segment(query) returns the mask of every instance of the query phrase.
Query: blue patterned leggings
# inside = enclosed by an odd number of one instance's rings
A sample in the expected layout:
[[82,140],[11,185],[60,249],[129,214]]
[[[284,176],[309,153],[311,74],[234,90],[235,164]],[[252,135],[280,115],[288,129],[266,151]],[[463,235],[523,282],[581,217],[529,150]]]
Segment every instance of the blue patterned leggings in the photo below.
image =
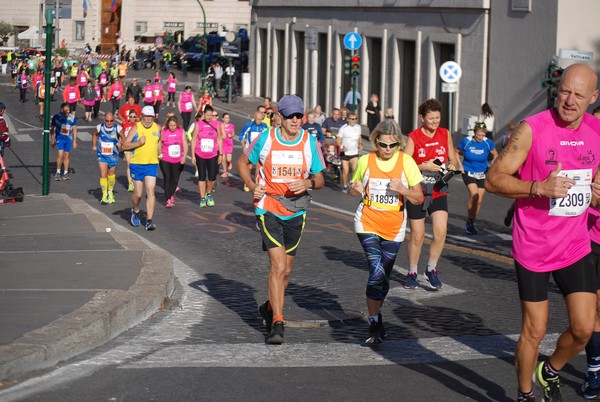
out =
[[385,299],[389,290],[389,280],[395,260],[402,242],[386,240],[375,234],[369,233],[358,233],[358,237],[365,252],[369,268],[369,276],[366,289],[366,295],[368,299],[382,301]]

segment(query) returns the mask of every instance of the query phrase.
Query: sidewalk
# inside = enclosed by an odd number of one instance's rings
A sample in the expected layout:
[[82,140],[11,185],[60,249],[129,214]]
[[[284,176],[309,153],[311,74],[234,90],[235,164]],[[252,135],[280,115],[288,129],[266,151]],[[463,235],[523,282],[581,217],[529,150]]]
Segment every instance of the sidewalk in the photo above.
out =
[[63,194],[53,194],[48,196],[27,196],[23,203],[3,205],[0,209],[0,274],[2,278],[0,289],[0,380],[15,374],[48,367],[101,345],[144,320],[160,309],[165,298],[173,294],[174,278],[171,256],[162,251],[152,250],[135,235],[118,227],[105,216],[95,211],[82,201],[73,199]]

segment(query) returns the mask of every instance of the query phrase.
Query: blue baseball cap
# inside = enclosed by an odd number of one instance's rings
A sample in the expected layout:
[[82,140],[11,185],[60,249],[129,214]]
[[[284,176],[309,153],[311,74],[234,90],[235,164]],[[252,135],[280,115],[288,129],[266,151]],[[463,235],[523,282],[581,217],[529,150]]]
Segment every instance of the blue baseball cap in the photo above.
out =
[[302,100],[300,97],[293,95],[285,95],[279,100],[278,105],[278,109],[281,114],[285,117],[290,116],[297,113],[304,115],[304,105]]

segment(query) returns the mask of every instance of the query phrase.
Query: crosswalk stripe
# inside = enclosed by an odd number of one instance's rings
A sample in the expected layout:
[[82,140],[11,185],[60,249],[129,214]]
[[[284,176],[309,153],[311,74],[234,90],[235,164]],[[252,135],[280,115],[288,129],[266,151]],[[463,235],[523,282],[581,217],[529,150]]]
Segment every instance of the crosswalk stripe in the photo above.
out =
[[77,135],[77,139],[83,141],[91,141],[92,137],[91,133],[78,131]]
[[20,142],[34,142],[34,139],[28,134],[14,134],[10,137],[13,139]]

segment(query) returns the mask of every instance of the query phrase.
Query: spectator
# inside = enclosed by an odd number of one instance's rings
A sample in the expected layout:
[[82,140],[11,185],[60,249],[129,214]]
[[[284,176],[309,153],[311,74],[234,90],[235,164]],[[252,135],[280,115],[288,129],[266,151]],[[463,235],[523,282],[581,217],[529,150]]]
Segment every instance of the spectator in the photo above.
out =
[[367,124],[370,134],[381,120],[381,106],[379,102],[378,94],[372,94],[369,102],[365,110],[367,114]]

